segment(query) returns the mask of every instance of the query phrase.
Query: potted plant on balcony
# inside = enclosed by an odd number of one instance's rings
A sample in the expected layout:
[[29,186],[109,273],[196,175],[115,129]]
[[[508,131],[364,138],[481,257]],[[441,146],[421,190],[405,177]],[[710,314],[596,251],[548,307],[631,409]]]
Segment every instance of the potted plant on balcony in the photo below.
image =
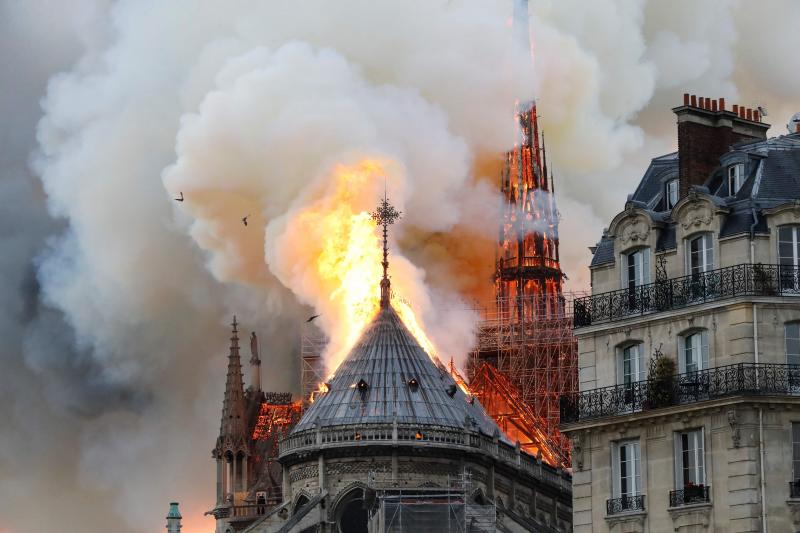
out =
[[684,488],[684,504],[688,504],[701,502],[705,501],[705,485],[701,483],[696,484],[690,480]]
[[776,294],[776,285],[772,273],[768,272],[765,266],[761,263],[753,264],[753,278],[754,292],[759,295],[771,296]]
[[676,365],[674,360],[668,357],[664,356],[659,347],[654,352],[649,363],[647,390],[647,396],[644,406],[647,409],[651,409],[669,406],[674,404],[674,388]]

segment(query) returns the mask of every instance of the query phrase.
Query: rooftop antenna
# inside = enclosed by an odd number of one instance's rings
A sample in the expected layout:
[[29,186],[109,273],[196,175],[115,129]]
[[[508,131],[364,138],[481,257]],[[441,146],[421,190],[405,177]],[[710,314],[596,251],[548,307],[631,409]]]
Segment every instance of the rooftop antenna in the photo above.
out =
[[385,180],[385,187],[384,196],[377,208],[371,215],[376,224],[382,226],[383,236],[383,259],[382,263],[383,269],[383,277],[381,281],[381,308],[387,308],[390,304],[390,282],[388,276],[388,226],[392,224],[400,217],[402,213],[398,211],[389,203],[387,195],[387,186]]

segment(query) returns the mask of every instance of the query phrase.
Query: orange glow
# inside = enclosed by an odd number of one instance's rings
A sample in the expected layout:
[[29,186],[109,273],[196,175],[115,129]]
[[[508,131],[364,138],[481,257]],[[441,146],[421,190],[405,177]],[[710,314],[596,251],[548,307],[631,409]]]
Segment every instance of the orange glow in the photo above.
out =
[[[323,309],[317,309],[330,340],[325,356],[326,370],[330,375],[338,366],[379,310],[380,283],[382,276],[382,245],[378,229],[368,210],[373,208],[379,197],[376,193],[383,189],[386,173],[381,162],[374,160],[365,160],[354,166],[339,166],[334,170],[326,195],[301,212],[291,224],[296,225],[298,240],[305,241],[299,260],[311,259],[314,266],[314,284],[328,297]],[[392,304],[403,322],[425,351],[434,359],[436,350],[424,331],[412,307],[400,298],[393,298]],[[394,272],[392,276],[393,287],[401,291],[412,281],[403,279],[402,273]],[[314,242],[322,243],[320,247],[314,249]],[[320,385],[321,393],[328,388]]]
[[252,435],[252,440],[267,439],[273,437],[281,437],[291,429],[296,424],[300,417],[301,409],[301,402],[295,402],[290,404],[276,404],[262,403]]

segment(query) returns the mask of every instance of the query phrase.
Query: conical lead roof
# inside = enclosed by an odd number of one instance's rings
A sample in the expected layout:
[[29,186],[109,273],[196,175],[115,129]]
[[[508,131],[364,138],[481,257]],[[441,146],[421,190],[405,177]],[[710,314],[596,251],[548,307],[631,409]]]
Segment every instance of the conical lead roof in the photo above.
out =
[[431,359],[403,323],[392,306],[388,304],[380,310],[328,383],[329,391],[316,399],[293,430],[297,432],[317,427],[393,423],[451,427],[477,429],[490,436],[499,430],[477,401],[470,401],[446,370]]

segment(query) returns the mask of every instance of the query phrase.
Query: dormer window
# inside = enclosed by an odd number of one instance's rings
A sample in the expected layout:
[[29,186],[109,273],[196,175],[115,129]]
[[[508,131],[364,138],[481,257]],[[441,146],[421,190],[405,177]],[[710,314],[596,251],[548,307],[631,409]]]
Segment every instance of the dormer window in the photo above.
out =
[[672,179],[667,181],[665,185],[665,191],[666,205],[667,209],[672,209],[676,205],[678,201],[679,189],[679,183],[678,179]]
[[641,248],[632,252],[623,255],[623,269],[622,276],[623,288],[634,290],[636,287],[650,283],[650,248]]
[[737,163],[728,167],[728,195],[731,196],[737,194],[744,180],[744,163]]

